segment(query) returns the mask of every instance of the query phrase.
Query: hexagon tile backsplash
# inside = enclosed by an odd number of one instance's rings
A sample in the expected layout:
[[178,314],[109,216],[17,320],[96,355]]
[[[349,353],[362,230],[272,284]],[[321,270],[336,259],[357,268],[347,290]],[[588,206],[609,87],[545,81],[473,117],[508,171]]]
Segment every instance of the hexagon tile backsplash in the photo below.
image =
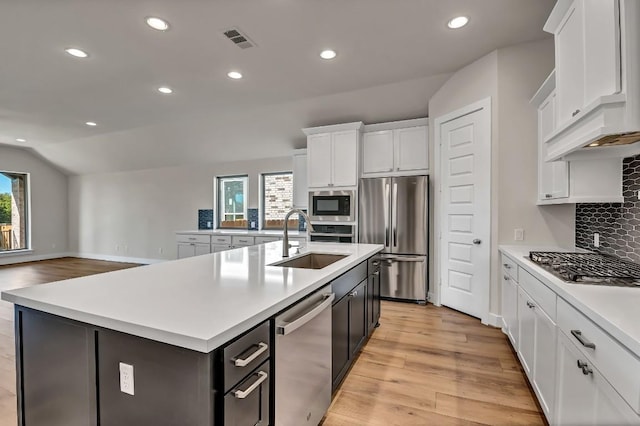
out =
[[[640,155],[623,159],[623,189],[624,203],[608,203],[576,204],[576,246],[582,248],[610,254],[636,262],[640,262],[640,201],[637,196],[640,189]],[[600,248],[593,247],[593,236],[596,232],[600,234]]]

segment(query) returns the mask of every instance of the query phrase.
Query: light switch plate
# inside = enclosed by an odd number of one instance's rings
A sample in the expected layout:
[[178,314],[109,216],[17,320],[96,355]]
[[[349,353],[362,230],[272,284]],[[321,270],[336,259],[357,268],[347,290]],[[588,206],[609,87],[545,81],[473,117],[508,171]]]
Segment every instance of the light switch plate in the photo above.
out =
[[523,241],[524,239],[524,230],[522,229],[516,228],[518,229],[514,229],[514,240],[517,241]]
[[121,362],[119,363],[120,381],[120,388],[121,392],[126,393],[130,395],[134,395],[134,374],[133,365],[127,364]]

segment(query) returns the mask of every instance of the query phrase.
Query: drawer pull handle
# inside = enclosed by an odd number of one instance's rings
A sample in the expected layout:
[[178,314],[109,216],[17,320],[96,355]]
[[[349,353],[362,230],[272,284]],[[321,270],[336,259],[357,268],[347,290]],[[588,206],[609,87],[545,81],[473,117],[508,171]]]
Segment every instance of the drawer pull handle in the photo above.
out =
[[253,361],[268,349],[268,345],[262,342],[258,343],[258,349],[254,352],[248,357],[244,359],[238,358],[233,360],[236,367],[245,367]]
[[508,275],[504,275],[504,280],[508,281],[510,279]]
[[573,113],[572,111],[572,117],[574,117],[580,113],[580,109],[576,109]]
[[250,387],[243,391],[239,390],[235,390],[233,394],[236,398],[240,399],[244,399],[263,383],[267,379],[268,375],[267,373],[262,371],[258,371],[257,374],[259,377]]
[[527,300],[526,305],[531,309],[535,308],[535,305],[532,303],[528,301]]
[[585,347],[596,350],[596,345],[588,340],[582,336],[582,332],[579,330],[571,330],[571,334]]
[[194,237],[189,237],[191,238],[187,238],[192,241],[196,240],[196,238]]
[[510,269],[512,268],[510,264],[504,263],[503,265],[506,269]]
[[593,371],[592,369],[588,367],[588,363],[579,359],[577,361],[577,365],[579,369],[581,369],[584,375],[588,375],[593,373]]

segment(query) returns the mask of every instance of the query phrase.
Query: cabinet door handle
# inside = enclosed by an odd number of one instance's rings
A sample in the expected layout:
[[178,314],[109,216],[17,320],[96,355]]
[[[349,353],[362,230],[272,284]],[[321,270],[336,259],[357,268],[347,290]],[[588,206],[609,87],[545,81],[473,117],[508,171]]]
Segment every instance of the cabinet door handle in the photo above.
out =
[[574,117],[580,113],[580,109],[576,109],[572,114],[572,117]]
[[510,269],[512,268],[510,264],[504,263],[503,265],[506,269]]
[[593,371],[590,367],[589,369],[588,363],[579,359],[577,361],[577,367],[582,370],[583,374],[586,375],[593,374]]
[[528,301],[527,300],[526,305],[531,309],[535,308],[535,305],[532,303]]
[[380,272],[380,270],[376,270],[373,274],[373,275],[378,276],[379,276]]
[[268,345],[262,342],[258,342],[258,349],[254,352],[248,357],[244,359],[238,358],[234,359],[234,365],[237,367],[244,367],[251,363],[254,360],[268,349]]
[[359,291],[355,290],[349,293],[350,298],[351,297],[353,297],[357,296],[358,292]]
[[582,336],[582,332],[579,330],[571,330],[571,334],[585,347],[596,350],[596,345],[588,340]]
[[265,371],[259,371],[256,373],[259,377],[250,387],[243,391],[239,390],[235,390],[233,393],[235,398],[242,399],[246,398],[250,394],[257,388],[267,379],[268,375]]
[[504,280],[508,281],[510,279],[508,275],[505,275],[503,276]]
[[552,194],[547,194],[549,193],[545,194],[545,198],[550,199],[548,198],[552,198]]

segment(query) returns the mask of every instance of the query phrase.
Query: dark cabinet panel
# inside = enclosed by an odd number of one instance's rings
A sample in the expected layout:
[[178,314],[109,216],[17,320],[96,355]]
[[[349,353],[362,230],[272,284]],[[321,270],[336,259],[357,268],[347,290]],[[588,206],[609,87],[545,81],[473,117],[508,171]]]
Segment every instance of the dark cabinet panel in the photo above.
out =
[[353,358],[364,342],[367,335],[366,301],[367,291],[367,279],[363,279],[349,294],[348,297],[350,297],[349,330],[349,344],[350,358]]
[[270,394],[270,377],[271,373],[269,360],[249,375],[229,392],[224,396],[224,426],[267,426],[269,422]]
[[[99,330],[97,343],[99,382],[100,426],[144,425],[165,426],[179,425],[186,426],[209,425],[213,423],[213,377],[211,355],[197,352],[109,330]],[[134,396],[120,391],[120,362],[133,366]]]
[[367,293],[367,311],[368,333],[370,335],[379,322],[380,312],[380,273],[379,262],[374,262],[374,264],[370,263],[370,274],[368,278]]
[[334,389],[341,380],[347,368],[350,357],[349,342],[350,338],[349,333],[349,311],[350,299],[347,295],[332,307],[332,381]]
[[23,391],[19,399],[23,408],[21,424],[32,426],[84,426],[97,425],[95,382],[94,336],[92,329],[80,323],[25,309],[16,309],[16,337],[18,341],[18,381]]
[[270,331],[268,320],[261,325],[238,339],[224,348],[223,352],[224,372],[224,391],[227,391],[254,370],[258,366],[269,358],[271,346],[270,343]]

